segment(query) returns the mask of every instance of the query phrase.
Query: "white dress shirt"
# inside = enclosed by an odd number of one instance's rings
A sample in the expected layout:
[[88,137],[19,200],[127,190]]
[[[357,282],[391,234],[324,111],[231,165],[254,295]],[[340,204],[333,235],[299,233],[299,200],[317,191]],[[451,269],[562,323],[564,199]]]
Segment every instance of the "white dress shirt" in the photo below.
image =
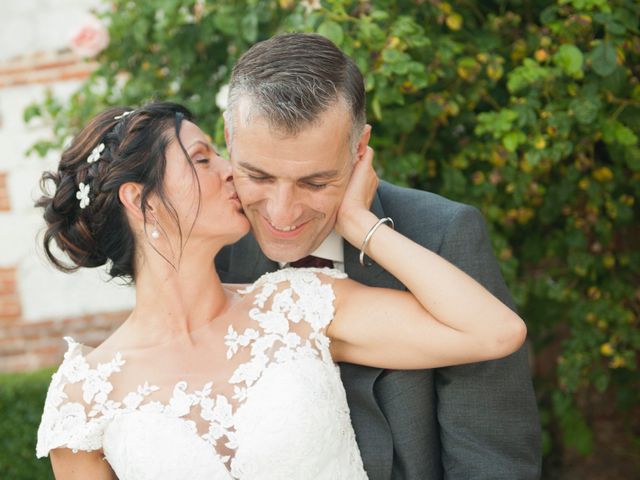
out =
[[[344,248],[343,239],[334,229],[330,233],[318,247],[318,248],[309,254],[321,258],[331,260],[334,264],[334,268],[344,272]],[[288,266],[288,263],[278,262],[281,268]]]

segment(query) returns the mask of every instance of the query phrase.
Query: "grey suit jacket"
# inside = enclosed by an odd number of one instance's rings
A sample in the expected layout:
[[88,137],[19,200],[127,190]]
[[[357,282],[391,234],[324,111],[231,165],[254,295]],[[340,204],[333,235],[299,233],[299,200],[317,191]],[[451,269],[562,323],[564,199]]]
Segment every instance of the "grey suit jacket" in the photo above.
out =
[[[351,417],[366,470],[371,480],[402,479],[536,479],[540,477],[541,453],[539,420],[528,364],[526,346],[505,359],[462,366],[414,371],[385,370],[344,363],[340,367],[351,412]],[[498,264],[493,254],[484,222],[478,210],[431,193],[397,187],[381,181],[371,209],[378,217],[391,216],[399,232],[444,257],[475,278],[505,303],[513,308],[513,302],[500,273]],[[252,236],[248,235],[239,242],[225,249],[216,257],[216,266],[224,283],[250,283],[266,272],[276,270],[279,266],[265,257]],[[358,250],[345,242],[345,270],[352,279],[371,286],[404,289],[400,282],[377,265],[363,268],[358,263]]]

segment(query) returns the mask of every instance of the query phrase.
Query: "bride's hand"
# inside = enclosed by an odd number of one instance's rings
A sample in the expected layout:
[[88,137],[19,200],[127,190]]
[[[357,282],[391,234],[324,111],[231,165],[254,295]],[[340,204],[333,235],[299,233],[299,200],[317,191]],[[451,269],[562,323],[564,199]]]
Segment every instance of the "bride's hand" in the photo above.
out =
[[355,162],[352,174],[337,216],[336,229],[341,236],[351,243],[357,246],[362,241],[368,230],[375,221],[375,217],[369,210],[377,189],[379,181],[372,164],[374,155],[374,150],[367,145],[365,154]]

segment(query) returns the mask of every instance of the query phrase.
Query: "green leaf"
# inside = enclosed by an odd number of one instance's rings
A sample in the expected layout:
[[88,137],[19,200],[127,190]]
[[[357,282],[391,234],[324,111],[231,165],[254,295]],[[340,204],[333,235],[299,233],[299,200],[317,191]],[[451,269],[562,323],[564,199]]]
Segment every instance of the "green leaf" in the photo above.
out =
[[605,77],[613,73],[616,67],[617,61],[616,49],[607,41],[602,41],[591,51],[592,67],[594,72],[600,76]]
[[243,38],[249,43],[253,43],[256,41],[258,33],[258,17],[255,11],[250,11],[244,17],[241,22]]
[[341,26],[337,23],[330,20],[325,20],[320,26],[317,31],[319,34],[324,36],[333,42],[338,46],[342,45],[343,39],[343,31]]
[[380,102],[379,98],[376,94],[373,98],[371,105],[374,115],[375,119],[382,120],[382,114]]
[[31,119],[42,116],[42,110],[40,105],[36,104],[32,104],[27,107],[23,113],[23,118],[25,123],[28,123]]
[[600,12],[595,14],[593,18],[595,22],[602,24],[607,29],[608,33],[615,35],[623,35],[626,31],[625,26],[617,21],[611,13],[602,13]]
[[523,65],[514,69],[508,76],[507,86],[510,92],[515,93],[535,83],[548,77],[551,72],[546,68],[541,66],[536,62],[529,58],[524,58]]
[[628,148],[625,153],[625,160],[627,165],[631,170],[636,172],[640,172],[640,148]]
[[600,371],[595,374],[594,382],[593,383],[596,389],[600,392],[604,392],[607,388],[609,384],[609,378],[607,374],[603,371]]
[[583,58],[583,53],[574,45],[566,44],[561,46],[553,57],[554,63],[559,66],[564,73],[571,76],[578,76],[582,74]]
[[615,137],[618,143],[625,146],[631,146],[636,144],[638,140],[637,135],[629,128],[625,126],[620,123],[617,123],[615,133]]
[[510,152],[515,152],[520,144],[524,143],[526,140],[526,136],[523,132],[519,131],[513,131],[515,132],[510,132],[503,137],[502,143],[506,149]]
[[600,109],[601,103],[598,97],[591,98],[587,97],[580,97],[571,102],[570,106],[574,113],[576,120],[583,125],[587,125],[593,123],[597,117],[598,113]]

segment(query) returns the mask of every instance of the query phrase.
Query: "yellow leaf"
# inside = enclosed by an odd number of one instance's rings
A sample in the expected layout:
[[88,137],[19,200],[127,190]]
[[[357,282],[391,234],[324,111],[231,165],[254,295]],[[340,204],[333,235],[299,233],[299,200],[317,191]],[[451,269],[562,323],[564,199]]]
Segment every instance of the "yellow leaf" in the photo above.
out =
[[624,358],[623,357],[619,355],[615,355],[614,357],[609,364],[610,368],[615,369],[620,368],[626,366],[626,362]]
[[613,179],[613,173],[610,168],[606,167],[602,167],[597,169],[592,173],[592,175],[597,181],[601,182],[605,182],[609,181]]
[[600,353],[605,356],[612,356],[614,351],[611,345],[608,342],[603,344],[600,347]]
[[588,178],[582,178],[579,182],[578,184],[579,188],[583,190],[587,190],[589,188],[590,182]]
[[442,2],[438,7],[443,13],[447,14],[451,13],[452,9],[451,5],[450,4],[446,2]]
[[447,26],[452,30],[457,31],[461,29],[463,23],[463,19],[461,15],[457,13],[453,13],[453,14],[447,16],[446,21]]
[[603,257],[603,264],[605,268],[610,269],[614,267],[616,263],[615,257],[611,254],[608,254]]
[[537,137],[534,143],[535,148],[541,150],[539,149],[544,149],[546,146],[546,141],[543,136],[538,136],[540,137]]
[[487,66],[487,74],[490,79],[494,81],[496,81],[500,79],[503,75],[503,66],[497,63],[492,63]]

